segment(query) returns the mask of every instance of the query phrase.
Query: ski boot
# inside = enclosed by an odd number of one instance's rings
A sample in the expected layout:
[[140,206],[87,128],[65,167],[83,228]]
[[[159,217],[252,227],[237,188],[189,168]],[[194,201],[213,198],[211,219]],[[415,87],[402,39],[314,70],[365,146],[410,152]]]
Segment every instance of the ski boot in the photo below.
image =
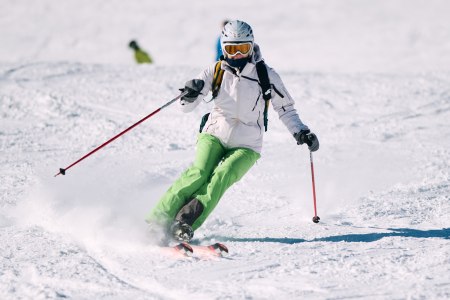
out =
[[170,228],[170,233],[172,234],[172,238],[177,241],[184,242],[188,242],[193,238],[194,232],[191,226],[186,223],[178,221],[175,221]]

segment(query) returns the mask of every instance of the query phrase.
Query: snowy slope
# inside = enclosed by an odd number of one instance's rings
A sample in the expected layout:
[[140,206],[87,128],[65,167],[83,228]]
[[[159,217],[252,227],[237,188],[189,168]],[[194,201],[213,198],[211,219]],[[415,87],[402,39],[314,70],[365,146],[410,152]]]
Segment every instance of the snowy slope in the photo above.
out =
[[72,61],[88,63],[124,64],[132,65],[131,53],[127,47],[129,40],[136,39],[152,55],[156,63],[171,66],[187,65],[195,67],[204,66],[214,59],[215,40],[219,34],[222,21],[227,18],[236,18],[246,20],[251,24],[267,62],[274,62],[277,70],[288,70],[297,69],[303,71],[371,72],[433,70],[447,71],[450,64],[450,44],[447,0],[383,0],[374,2],[369,0],[284,0],[276,5],[270,0],[249,0],[230,4],[224,1],[191,0],[187,2],[179,0],[126,1],[116,0],[105,1],[95,0],[65,0],[57,4],[52,0],[38,0],[31,4],[24,0],[1,0],[0,5],[0,62]]
[[[450,297],[450,205],[449,200],[450,122],[449,21],[445,19],[446,1],[289,1],[277,7],[263,1],[249,1],[240,12],[253,25],[268,63],[278,70],[293,97],[302,118],[318,135],[322,146],[314,155],[320,224],[311,223],[313,213],[308,150],[298,146],[272,112],[261,158],[255,167],[228,191],[206,224],[195,233],[198,242],[222,241],[231,249],[226,259],[178,260],[166,256],[150,243],[143,218],[182,170],[188,166],[193,158],[199,120],[212,104],[204,104],[188,115],[181,113],[174,104],[73,168],[64,176],[53,177],[58,171],[176,96],[180,86],[211,62],[215,33],[223,16],[205,12],[224,11],[223,4],[208,5],[198,0],[188,4],[180,1],[148,2],[134,1],[130,3],[90,1],[87,7],[68,0],[59,6],[50,1],[28,2],[2,0],[0,36],[8,42],[0,48],[0,299],[72,298],[77,299],[332,299],[360,298],[367,299],[445,299]],[[125,46],[132,32],[144,43],[154,34],[163,42],[150,48],[158,64],[135,67]],[[296,35],[280,58],[278,43],[290,32]],[[287,61],[285,57],[295,57],[291,49],[302,53],[303,58]],[[258,2],[264,6],[261,15],[252,11]],[[205,35],[199,35],[199,28],[205,28]],[[281,20],[273,30],[273,20]],[[63,17],[68,10],[74,17]]]

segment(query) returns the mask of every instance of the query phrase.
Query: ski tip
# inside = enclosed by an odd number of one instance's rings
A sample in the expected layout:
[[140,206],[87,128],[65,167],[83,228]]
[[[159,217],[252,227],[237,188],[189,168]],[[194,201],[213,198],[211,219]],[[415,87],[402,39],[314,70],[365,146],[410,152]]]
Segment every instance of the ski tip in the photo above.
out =
[[216,249],[220,250],[220,252],[230,253],[229,252],[228,248],[224,245],[225,244],[220,243],[216,243],[212,246]]
[[182,242],[181,244],[180,242],[180,245],[190,252],[193,252],[193,248],[186,242]]
[[184,256],[188,256],[186,257],[192,256],[192,255],[194,251],[192,247],[187,243],[186,242],[182,242],[173,247],[173,249],[179,253],[180,253]]

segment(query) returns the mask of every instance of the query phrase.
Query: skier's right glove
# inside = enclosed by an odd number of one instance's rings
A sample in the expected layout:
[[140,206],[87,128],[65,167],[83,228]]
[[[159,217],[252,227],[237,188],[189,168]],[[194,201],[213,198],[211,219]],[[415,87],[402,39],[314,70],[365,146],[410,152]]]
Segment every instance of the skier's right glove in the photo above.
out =
[[303,130],[299,132],[294,134],[294,138],[296,139],[298,145],[300,145],[305,143],[309,146],[308,147],[311,152],[317,151],[319,148],[319,142],[316,135],[308,130]]
[[204,81],[200,79],[194,79],[190,80],[185,83],[185,87],[179,91],[183,92],[187,92],[189,93],[185,95],[180,99],[190,103],[191,103],[195,101],[201,92],[204,86]]

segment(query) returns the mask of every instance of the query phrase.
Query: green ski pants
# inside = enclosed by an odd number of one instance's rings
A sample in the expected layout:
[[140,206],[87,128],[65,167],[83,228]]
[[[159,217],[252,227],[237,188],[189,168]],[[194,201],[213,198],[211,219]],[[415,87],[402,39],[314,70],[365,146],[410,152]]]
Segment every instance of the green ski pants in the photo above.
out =
[[162,197],[155,207],[146,218],[147,223],[156,222],[164,224],[173,220],[182,207],[192,199],[197,199],[203,206],[203,210],[201,214],[195,221],[192,226],[194,230],[200,227],[216,206],[225,192],[231,185],[240,180],[243,176],[255,163],[260,158],[260,154],[248,148],[236,148],[226,149],[215,136],[204,133],[200,133],[198,137],[196,156],[194,163],[186,170],[182,174],[172,185]]

